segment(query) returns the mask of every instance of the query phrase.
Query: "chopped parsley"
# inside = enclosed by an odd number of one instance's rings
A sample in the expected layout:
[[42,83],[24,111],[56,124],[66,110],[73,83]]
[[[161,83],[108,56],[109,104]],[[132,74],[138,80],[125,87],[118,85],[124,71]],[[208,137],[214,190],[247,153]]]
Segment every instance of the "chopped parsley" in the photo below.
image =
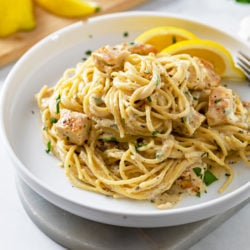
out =
[[202,169],[200,167],[197,167],[193,168],[193,170],[197,176],[203,178],[203,181],[206,186],[208,186],[217,180],[218,180],[216,176],[210,171],[209,170],[205,170],[203,177],[202,174]]
[[49,153],[51,150],[51,141],[49,141],[48,140],[47,145],[46,153]]
[[52,124],[57,122],[58,120],[56,118],[52,117],[50,119],[50,123]]
[[48,126],[44,126],[43,129],[44,130],[46,131],[48,128]]
[[149,96],[146,98],[148,102],[152,102],[152,98]]
[[200,198],[201,197],[201,193],[199,191],[198,193],[197,191],[196,196]]
[[59,114],[60,112],[60,107],[61,97],[59,94],[58,97],[56,99],[56,113]]
[[222,101],[221,97],[220,99],[215,99],[214,102],[216,104]]
[[129,33],[128,32],[124,32],[123,35],[124,37],[128,37],[129,35]]
[[152,132],[152,136],[155,136],[160,132],[156,130]]
[[204,182],[206,186],[208,186],[217,180],[218,180],[216,176],[211,172],[208,170],[206,170],[204,174],[203,182]]
[[88,50],[84,53],[89,56],[92,54],[92,51],[90,50]]
[[108,137],[106,138],[102,138],[100,139],[104,142],[117,142],[117,141],[116,137]]
[[147,145],[147,143],[139,142],[141,143],[136,143],[135,146],[136,151],[138,151],[138,149],[142,147]]
[[202,176],[201,173],[201,168],[200,167],[197,167],[193,168],[193,170],[197,176]]

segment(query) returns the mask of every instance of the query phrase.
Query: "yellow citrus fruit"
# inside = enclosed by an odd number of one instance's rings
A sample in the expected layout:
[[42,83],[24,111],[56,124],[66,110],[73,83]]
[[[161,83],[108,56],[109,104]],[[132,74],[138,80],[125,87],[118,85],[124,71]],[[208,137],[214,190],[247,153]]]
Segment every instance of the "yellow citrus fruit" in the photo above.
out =
[[32,0],[0,0],[0,37],[6,37],[18,31],[28,31],[34,29],[36,25],[36,22],[33,10],[33,4]]
[[136,41],[134,42],[154,45],[158,51],[160,51],[168,46],[181,41],[185,40],[194,39],[198,39],[195,35],[188,31],[184,29],[170,26],[158,26],[160,27],[153,28],[146,31],[139,35],[135,40]]
[[172,55],[179,54],[189,54],[197,57],[202,58],[210,62],[214,65],[215,72],[216,72],[224,78],[236,79],[244,79],[245,77],[244,73],[240,69],[236,67],[232,56],[230,52],[226,48],[220,44],[213,41],[207,40],[203,40],[196,39],[190,40],[180,42],[167,47],[160,52],[165,53]]
[[54,14],[57,15],[65,17],[79,17],[87,15],[92,14],[99,10],[100,8],[97,3],[93,2],[94,1],[82,0],[36,0],[36,1],[40,6]]

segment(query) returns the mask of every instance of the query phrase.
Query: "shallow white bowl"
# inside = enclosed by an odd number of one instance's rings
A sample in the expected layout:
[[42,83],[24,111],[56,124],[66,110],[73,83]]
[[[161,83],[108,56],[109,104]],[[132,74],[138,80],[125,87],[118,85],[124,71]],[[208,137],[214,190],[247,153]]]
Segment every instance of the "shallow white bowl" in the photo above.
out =
[[[209,26],[179,17],[170,15],[148,12],[127,12],[116,14],[106,15],[89,19],[87,22],[78,22],[55,33],[42,40],[25,54],[16,64],[6,80],[1,97],[1,114],[0,125],[3,143],[18,173],[28,185],[47,200],[68,211],[88,219],[115,225],[137,227],[158,227],[183,224],[203,219],[226,211],[249,197],[250,191],[250,169],[240,165],[236,165],[236,175],[230,187],[221,195],[217,191],[223,180],[210,186],[207,194],[203,194],[201,198],[189,197],[182,200],[175,208],[168,210],[159,210],[149,203],[122,199],[114,199],[98,194],[74,188],[65,176],[63,169],[58,167],[58,161],[51,155],[45,154],[45,146],[42,142],[40,132],[41,124],[38,110],[35,103],[34,96],[44,84],[54,85],[66,68],[73,67],[84,57],[87,50],[94,50],[104,44],[116,44],[126,41],[130,42],[141,32],[152,27],[164,25],[176,26],[186,28],[201,38],[214,40],[223,44],[235,55],[237,48],[247,49],[244,44],[225,33]],[[249,87],[245,83],[231,85],[241,94],[243,99],[248,100]],[[123,36],[126,31],[129,36]]]

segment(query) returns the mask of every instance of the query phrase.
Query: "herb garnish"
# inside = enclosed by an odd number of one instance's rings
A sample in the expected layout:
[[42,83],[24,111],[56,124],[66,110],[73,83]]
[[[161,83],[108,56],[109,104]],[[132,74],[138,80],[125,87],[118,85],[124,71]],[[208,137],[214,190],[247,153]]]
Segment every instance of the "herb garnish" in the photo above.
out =
[[201,168],[200,167],[197,167],[193,168],[193,170],[197,176],[202,176],[201,173]]
[[215,99],[214,102],[216,104],[222,101],[221,97],[220,99]]
[[149,96],[146,98],[148,102],[152,102],[152,98]]
[[92,51],[90,50],[88,50],[84,53],[89,56],[92,54]]
[[52,124],[57,122],[58,120],[56,118],[52,117],[50,119],[50,123]]
[[129,33],[128,32],[124,32],[123,35],[124,37],[128,37]]
[[116,137],[108,137],[106,138],[102,138],[100,139],[104,142],[117,142],[117,141]]
[[59,94],[58,97],[56,99],[56,114],[59,114],[60,112],[60,107],[61,97]]
[[147,145],[147,143],[139,142],[141,143],[136,143],[135,146],[136,151],[138,151],[139,148]]
[[218,180],[216,176],[210,171],[209,170],[205,170],[204,175],[203,177],[202,174],[202,169],[198,167],[194,167],[196,168],[193,168],[193,170],[198,177],[203,178],[203,183],[207,186],[208,186],[217,180]]
[[155,136],[160,132],[156,130],[152,132],[152,136]]
[[48,126],[44,126],[43,129],[45,132],[48,128]]
[[51,150],[51,141],[49,141],[48,140],[47,145],[46,153],[49,153]]
[[203,182],[207,185],[205,186],[208,186],[214,182],[214,181],[218,180],[216,176],[211,172],[208,170],[206,170],[204,174]]

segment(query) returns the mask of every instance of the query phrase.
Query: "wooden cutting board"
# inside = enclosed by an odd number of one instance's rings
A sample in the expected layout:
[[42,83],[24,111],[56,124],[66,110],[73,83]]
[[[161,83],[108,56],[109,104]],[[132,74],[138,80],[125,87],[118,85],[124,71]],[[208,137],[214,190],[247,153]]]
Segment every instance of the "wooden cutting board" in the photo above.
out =
[[[35,5],[34,10],[37,24],[36,28],[32,31],[26,32],[20,32],[16,33],[9,37],[0,39],[0,66],[5,65],[17,59],[33,45],[41,39],[49,34],[74,22],[86,19],[90,16],[79,19],[69,19],[56,16],[50,13]],[[94,0],[101,6],[101,11],[94,15],[99,15],[107,13],[122,11],[127,10],[134,7],[147,1],[148,0]]]

